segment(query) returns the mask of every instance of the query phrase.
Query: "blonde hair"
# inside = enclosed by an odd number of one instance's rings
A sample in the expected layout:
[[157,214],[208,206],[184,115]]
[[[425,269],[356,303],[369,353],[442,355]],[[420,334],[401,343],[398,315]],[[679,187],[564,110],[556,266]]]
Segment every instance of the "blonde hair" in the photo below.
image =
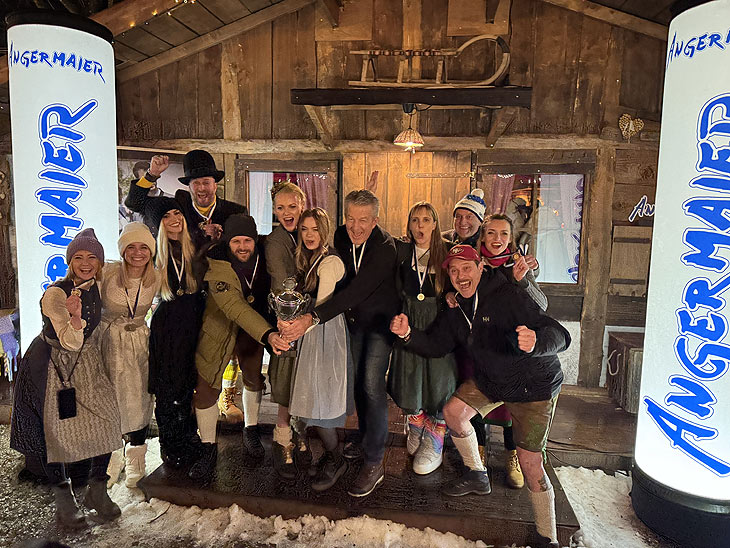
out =
[[[309,293],[313,292],[317,285],[317,277],[309,275],[312,266],[320,256],[326,256],[329,252],[328,242],[332,231],[332,225],[329,217],[326,211],[318,207],[304,211],[300,217],[299,223],[298,238],[295,256],[295,260],[297,269],[305,277],[302,282],[303,284],[303,291]],[[320,237],[320,245],[317,250],[311,251],[304,246],[301,231],[302,222],[307,218],[311,218],[315,220],[318,233]]]
[[438,214],[432,204],[426,201],[421,201],[414,204],[409,211],[406,226],[406,231],[411,241],[415,243],[415,239],[410,229],[410,222],[411,218],[417,210],[422,209],[426,210],[433,219],[435,224],[429,244],[429,259],[427,269],[434,268],[434,289],[439,296],[445,287],[446,273],[441,266],[447,255],[447,249],[446,242],[442,236]]
[[289,181],[275,183],[271,190],[272,203],[275,202],[276,195],[283,194],[293,194],[298,197],[303,207],[306,207],[306,196],[303,190],[297,185]]
[[[173,300],[174,296],[169,284],[168,273],[168,265],[170,241],[166,233],[164,223],[160,222],[157,239],[157,254],[155,260],[155,265],[160,274],[161,280],[160,292],[162,300],[169,301]],[[185,263],[185,269],[184,276],[186,284],[186,293],[196,293],[198,290],[198,285],[192,270],[192,264],[195,253],[195,249],[190,236],[188,232],[186,219],[183,214],[182,219],[182,230],[180,239],[182,250],[182,256]]]

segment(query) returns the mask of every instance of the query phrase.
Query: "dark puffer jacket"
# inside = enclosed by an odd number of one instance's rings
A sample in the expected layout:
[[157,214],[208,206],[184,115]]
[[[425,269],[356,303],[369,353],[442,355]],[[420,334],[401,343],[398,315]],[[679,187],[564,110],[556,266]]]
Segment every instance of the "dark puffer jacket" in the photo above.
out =
[[[432,325],[425,331],[414,330],[406,347],[426,357],[440,357],[462,346],[474,363],[474,380],[481,391],[494,401],[522,402],[547,400],[558,394],[563,379],[563,375],[557,353],[567,349],[570,343],[570,335],[558,322],[543,313],[523,289],[511,283],[499,272],[484,272],[477,291],[478,303],[471,333],[464,314],[460,308],[442,310]],[[536,332],[536,345],[532,352],[526,353],[518,349],[516,327],[520,325],[525,325]],[[458,297],[466,314],[470,316],[472,299],[468,304]]]

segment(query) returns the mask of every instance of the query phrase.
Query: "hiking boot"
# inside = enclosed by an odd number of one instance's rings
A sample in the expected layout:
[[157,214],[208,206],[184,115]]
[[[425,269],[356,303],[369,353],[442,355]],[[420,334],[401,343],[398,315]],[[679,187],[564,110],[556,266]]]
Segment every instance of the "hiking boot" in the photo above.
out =
[[127,444],[125,448],[125,466],[126,474],[125,485],[129,488],[136,488],[139,480],[145,476],[147,444],[135,446]]
[[198,481],[206,482],[211,480],[215,472],[217,460],[217,444],[213,443],[202,443],[203,446],[199,456],[195,463],[190,468],[188,475],[191,479]]
[[294,453],[295,447],[293,443],[290,443],[284,446],[276,442],[272,442],[272,454],[273,468],[280,478],[287,480],[292,480],[297,478],[297,468],[294,462]]
[[94,478],[90,479],[86,494],[84,498],[84,504],[87,508],[95,510],[100,518],[105,521],[110,521],[117,518],[121,515],[121,511],[118,505],[111,500],[108,494],[106,485],[107,481],[106,477],[102,478]]
[[421,411],[420,413],[413,415],[408,415],[407,420],[408,431],[407,442],[407,448],[408,454],[412,456],[415,455],[421,443],[422,438],[427,416],[425,412]]
[[252,457],[259,459],[263,458],[265,455],[265,450],[261,442],[261,440],[257,425],[244,427],[243,434],[243,445],[247,454]]
[[346,461],[341,454],[327,451],[319,462],[321,465],[311,484],[313,490],[320,492],[325,491],[329,489],[336,484],[340,477],[346,472],[348,465]]
[[79,529],[85,527],[87,524],[83,513],[78,506],[72,490],[70,479],[55,485],[51,488],[55,496],[56,511],[55,515],[57,526],[69,529]]
[[491,492],[491,487],[487,471],[470,470],[442,490],[443,494],[449,496],[462,496],[470,494],[487,495]]
[[227,422],[231,424],[238,424],[242,422],[244,417],[242,410],[235,405],[236,387],[227,387],[222,389],[218,399],[217,405],[221,415],[225,416]]
[[423,437],[413,460],[413,469],[416,474],[421,475],[429,474],[437,469],[443,463],[443,448],[444,438],[446,431],[446,426],[444,421],[433,420],[429,417],[423,430]]
[[513,489],[521,489],[524,485],[524,479],[519,462],[516,450],[507,451],[505,464],[506,474],[506,482],[509,487]]
[[379,484],[383,482],[384,478],[384,466],[382,461],[374,464],[364,463],[355,480],[348,490],[348,494],[354,497],[364,497],[372,493]]
[[361,450],[360,446],[356,443],[351,441],[347,441],[344,445],[343,452],[343,457],[349,460],[355,460],[361,458]]

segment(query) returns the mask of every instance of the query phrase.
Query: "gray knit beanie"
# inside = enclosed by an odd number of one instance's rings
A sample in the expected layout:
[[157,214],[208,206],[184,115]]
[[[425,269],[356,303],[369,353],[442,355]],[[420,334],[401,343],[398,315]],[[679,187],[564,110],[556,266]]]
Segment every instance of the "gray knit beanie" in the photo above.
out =
[[93,228],[86,228],[77,234],[67,247],[66,252],[66,260],[67,264],[70,264],[72,256],[79,251],[83,250],[94,254],[102,265],[104,262],[104,251],[102,245],[98,240],[95,235]]

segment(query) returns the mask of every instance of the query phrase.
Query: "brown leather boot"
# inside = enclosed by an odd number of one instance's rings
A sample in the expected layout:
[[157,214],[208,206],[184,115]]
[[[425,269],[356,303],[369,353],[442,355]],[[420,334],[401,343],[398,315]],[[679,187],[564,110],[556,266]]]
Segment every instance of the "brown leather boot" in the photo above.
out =
[[237,424],[242,422],[244,418],[242,410],[235,405],[236,387],[226,387],[228,388],[223,388],[219,396],[218,403],[218,407],[222,415],[226,417],[226,422],[233,424]]
[[354,497],[364,497],[372,493],[379,484],[383,482],[384,478],[384,466],[382,462],[372,464],[364,463],[356,479],[347,492]]

